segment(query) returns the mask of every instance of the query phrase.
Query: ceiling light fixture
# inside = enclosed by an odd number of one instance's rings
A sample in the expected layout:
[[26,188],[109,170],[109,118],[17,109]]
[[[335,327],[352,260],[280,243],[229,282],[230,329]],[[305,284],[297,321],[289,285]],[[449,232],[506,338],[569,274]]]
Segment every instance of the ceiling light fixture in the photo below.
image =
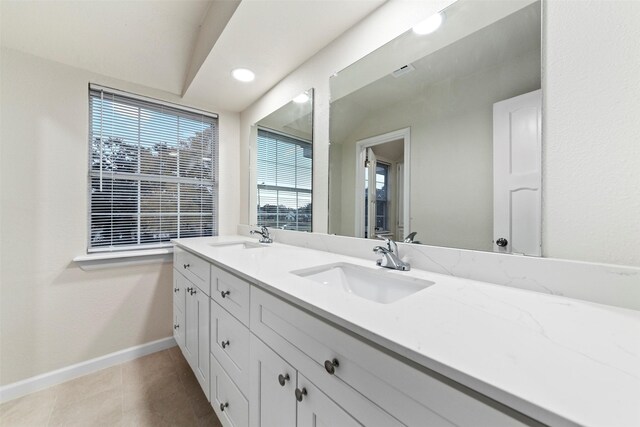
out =
[[438,29],[441,25],[444,17],[443,13],[438,13],[431,16],[425,20],[413,27],[413,32],[419,35],[424,35],[432,33]]
[[296,103],[300,103],[300,104],[308,102],[310,98],[308,94],[305,92],[302,93],[294,98],[293,101]]
[[243,82],[250,82],[254,80],[255,78],[255,74],[251,70],[244,68],[237,68],[232,71],[232,76],[237,80]]

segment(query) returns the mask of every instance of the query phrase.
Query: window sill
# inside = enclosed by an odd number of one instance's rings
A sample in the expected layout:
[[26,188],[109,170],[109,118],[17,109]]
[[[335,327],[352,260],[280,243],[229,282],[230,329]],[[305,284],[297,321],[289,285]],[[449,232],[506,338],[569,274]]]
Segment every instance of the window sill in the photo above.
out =
[[173,247],[168,248],[150,249],[130,251],[93,253],[84,255],[77,256],[72,260],[79,265],[82,270],[88,271],[109,268],[134,266],[152,263],[160,263],[172,261]]

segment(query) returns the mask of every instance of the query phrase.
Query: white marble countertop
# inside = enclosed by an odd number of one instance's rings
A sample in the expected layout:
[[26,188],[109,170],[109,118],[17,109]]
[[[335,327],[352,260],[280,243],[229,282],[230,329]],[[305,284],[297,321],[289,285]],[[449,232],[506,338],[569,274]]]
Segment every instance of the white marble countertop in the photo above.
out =
[[250,249],[215,247],[212,243],[243,241],[257,241],[243,236],[226,236],[210,238],[177,239],[174,243],[328,320],[536,419],[552,425],[617,426],[640,426],[640,312],[418,270],[399,272],[385,269],[385,274],[397,274],[432,280],[436,284],[390,304],[379,304],[348,293],[336,293],[319,283],[294,275],[291,271],[339,262],[345,262],[375,269],[371,261],[352,257],[275,243],[266,248]]

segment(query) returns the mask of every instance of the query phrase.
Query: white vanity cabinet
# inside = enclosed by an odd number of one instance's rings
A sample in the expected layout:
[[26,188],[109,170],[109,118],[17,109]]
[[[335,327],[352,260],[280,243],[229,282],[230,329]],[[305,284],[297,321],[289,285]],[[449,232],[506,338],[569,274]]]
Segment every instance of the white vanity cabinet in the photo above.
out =
[[536,423],[520,414],[427,369],[402,360],[399,356],[370,342],[214,265],[207,263],[209,273],[204,273],[203,260],[176,247],[174,289],[174,331],[174,335],[223,425],[227,427],[352,426],[490,426],[494,427],[532,425]]
[[[305,375],[304,377],[321,389],[353,417],[365,425],[450,426],[513,426],[524,425],[520,420],[481,401],[481,396],[462,391],[444,378],[424,372],[406,364],[382,350],[375,348],[350,334],[254,286],[251,297],[251,331]],[[375,411],[375,416],[366,422],[362,421]],[[361,402],[369,402],[367,407]]]
[[[191,266],[196,266],[196,271],[202,274],[204,263],[209,271],[209,263],[189,253],[176,248],[174,255],[174,336],[205,394],[208,399],[210,395],[209,352],[209,323],[210,319],[209,310],[209,280],[204,280],[199,276],[189,273]],[[196,276],[195,284],[191,279]],[[208,277],[209,272],[204,276]]]
[[250,309],[249,305],[251,284],[211,264],[210,269],[211,290],[210,309],[210,369],[211,403],[220,420],[225,427],[247,427],[249,422],[249,404],[247,398],[249,391],[250,346],[249,315]]
[[251,340],[251,374],[250,417],[251,427],[293,426],[302,427],[310,427],[319,425],[348,427],[365,425],[370,426],[401,426],[399,422],[353,390],[336,390],[336,395],[344,400],[336,402],[321,390],[299,371],[272,350],[252,333]]

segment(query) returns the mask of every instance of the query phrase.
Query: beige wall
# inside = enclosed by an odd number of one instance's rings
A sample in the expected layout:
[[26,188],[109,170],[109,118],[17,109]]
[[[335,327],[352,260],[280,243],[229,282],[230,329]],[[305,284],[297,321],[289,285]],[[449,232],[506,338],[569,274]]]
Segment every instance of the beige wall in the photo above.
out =
[[543,103],[543,253],[553,257],[640,266],[640,24],[640,1],[593,1],[545,1],[546,45]]
[[[640,145],[637,140],[640,130],[640,87],[637,77],[640,73],[640,25],[640,1],[544,1],[543,32],[543,197],[543,255],[549,257],[640,266],[640,220]],[[409,2],[388,3],[314,56],[241,114],[241,164],[248,164],[248,138],[250,125],[285,103],[308,86],[316,89],[314,169],[314,231],[327,232],[328,203],[329,76],[385,43],[444,6],[446,2]],[[242,194],[241,222],[248,222],[247,195]],[[242,191],[249,190],[248,175],[243,175]]]
[[[170,263],[155,263],[90,271],[81,270],[71,259],[86,253],[87,225],[88,93],[88,83],[92,82],[174,102],[181,102],[175,96],[114,80],[10,50],[2,50],[1,57],[1,193],[0,254],[2,262],[0,296],[1,322],[0,384],[4,385],[36,375],[147,342],[171,336],[172,300],[171,286],[172,272]],[[238,115],[216,111],[220,114],[220,181],[220,234],[234,233],[237,222],[238,164]],[[214,106],[192,106],[216,112]]]

